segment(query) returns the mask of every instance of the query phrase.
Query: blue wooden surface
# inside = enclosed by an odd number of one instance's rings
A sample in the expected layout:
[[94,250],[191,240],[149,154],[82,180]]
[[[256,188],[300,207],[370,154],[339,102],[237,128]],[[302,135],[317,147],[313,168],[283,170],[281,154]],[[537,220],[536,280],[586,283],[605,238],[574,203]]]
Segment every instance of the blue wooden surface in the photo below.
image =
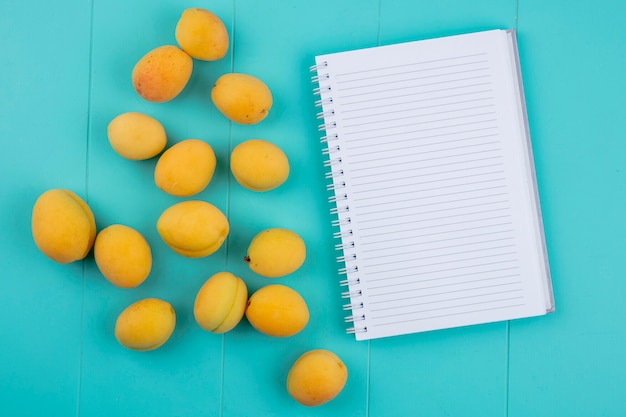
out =
[[[0,167],[0,338],[0,415],[15,416],[337,416],[625,416],[626,361],[621,357],[625,346],[626,207],[626,52],[623,33],[626,6],[621,2],[605,0],[583,7],[564,1],[513,0],[501,1],[321,0],[314,2],[231,0],[88,1],[74,0],[50,4],[3,0],[0,4],[0,142],[4,157]],[[361,342],[345,335],[320,151],[308,67],[316,54],[485,29],[517,28],[536,164],[558,312],[546,317]],[[230,216],[231,235],[218,253],[201,260],[183,259],[164,247],[154,225],[161,211],[178,200],[157,190],[151,177],[155,161],[131,162],[119,158],[108,145],[105,126],[117,113],[137,110],[157,117],[166,127],[169,144],[192,137],[205,140],[214,147],[218,160],[215,178],[199,197],[215,204]],[[242,259],[249,240],[263,227],[284,226],[298,231],[308,244],[308,259],[300,271],[279,281],[300,291],[310,305],[311,322],[301,334],[279,341],[256,333],[245,320],[232,332],[222,336],[205,333],[194,322],[192,310],[196,291],[211,273],[226,269],[245,278],[251,291],[269,282],[249,272]],[[92,258],[69,265],[55,265],[36,250],[30,234],[30,211],[37,196],[48,188],[69,188],[89,201],[99,229],[120,222],[139,229],[153,245],[154,271],[144,285],[128,291],[113,287],[101,277]],[[148,50],[174,41],[174,25],[185,7],[205,7],[223,18],[233,42],[226,58],[216,63],[195,62],[193,77],[180,97],[166,104],[146,103],[136,96],[129,81],[133,64]],[[289,398],[283,385],[290,365],[305,349],[332,349],[345,361],[350,373],[346,388],[335,400],[319,408],[304,408]],[[168,299],[177,311],[178,324],[170,341],[157,351],[140,353],[122,349],[112,335],[116,316],[130,302],[150,295]],[[292,162],[291,177],[281,188],[259,195],[241,188],[228,173],[228,155],[233,146],[249,138],[264,138],[281,145]],[[268,119],[255,126],[230,125],[214,108],[209,99],[211,85],[220,74],[233,71],[250,73],[267,81],[276,101]]]

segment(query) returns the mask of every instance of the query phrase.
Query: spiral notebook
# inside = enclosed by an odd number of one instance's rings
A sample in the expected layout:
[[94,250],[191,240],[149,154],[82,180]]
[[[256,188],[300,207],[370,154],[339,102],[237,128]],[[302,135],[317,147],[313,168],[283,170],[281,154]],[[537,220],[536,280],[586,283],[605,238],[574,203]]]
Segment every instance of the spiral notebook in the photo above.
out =
[[515,31],[493,30],[317,56],[312,68],[322,133],[329,191],[341,272],[344,278],[348,331],[361,340],[543,315],[555,309],[527,121]]

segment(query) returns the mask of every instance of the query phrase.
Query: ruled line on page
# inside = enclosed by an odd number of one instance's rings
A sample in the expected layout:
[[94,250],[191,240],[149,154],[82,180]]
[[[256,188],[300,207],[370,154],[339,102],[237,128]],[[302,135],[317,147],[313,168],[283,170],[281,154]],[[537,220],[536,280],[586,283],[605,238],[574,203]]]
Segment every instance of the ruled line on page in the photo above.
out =
[[[342,99],[361,96],[370,95],[395,91],[408,90],[406,89],[434,86],[444,84],[450,84],[456,82],[461,82],[480,79],[490,78],[490,76],[486,74],[487,75],[481,75],[469,77],[465,77],[451,80],[445,80],[413,85],[391,88],[387,88],[383,89],[357,93],[343,94],[337,94],[337,98]],[[449,89],[453,89],[451,86]],[[442,89],[437,91],[443,91]]]
[[[490,250],[503,249],[507,249],[515,247],[515,243],[506,245],[481,247],[476,249],[442,253],[419,257],[404,257],[404,256],[408,254],[416,255],[417,254],[430,251],[428,250],[424,250],[406,253],[394,253],[393,256],[399,257],[403,257],[403,263],[427,260],[439,258],[450,258],[449,263],[467,260],[481,259],[483,257],[473,257],[461,259],[454,256],[480,252],[486,252]],[[391,256],[387,256],[388,262],[371,263],[369,258],[366,266],[369,268],[384,266],[397,263],[388,261]],[[508,255],[516,252],[498,252],[493,254],[485,255],[485,257],[495,257],[503,255]],[[435,250],[446,249],[444,248],[438,248]]]
[[[404,163],[406,164],[412,164],[431,161],[445,159],[450,159],[453,157],[460,157],[472,155],[483,154],[487,152],[492,152],[499,151],[499,148],[494,148],[492,149],[479,151],[469,152],[459,153],[461,154],[446,155],[438,157],[432,157],[419,160],[415,160]],[[389,164],[379,165],[352,169],[351,172],[356,171],[368,171],[376,168],[380,168],[389,167]],[[501,158],[501,155],[497,155],[495,156],[489,158],[491,159]],[[397,163],[391,166],[395,167],[402,164]]]
[[[394,157],[396,151],[403,151],[407,149],[413,149],[446,145],[462,142],[470,141],[474,141],[478,139],[489,139],[497,137],[499,135],[494,134],[492,135],[484,135],[464,138],[445,140],[441,140],[437,142],[429,142],[423,143],[417,142],[420,138],[414,138],[402,141],[413,142],[412,146],[402,146],[383,149],[378,151],[373,150],[362,152],[358,154],[348,154],[359,162],[363,161],[362,156],[379,155],[389,153],[394,153]],[[470,146],[477,146],[494,143],[493,141],[491,142],[479,142]],[[463,145],[459,146],[454,146],[453,149],[458,149],[463,147]],[[465,169],[459,169],[457,170],[451,170],[447,172],[461,171]],[[493,164],[490,166],[498,165],[502,165],[502,163]],[[420,169],[424,169],[424,167],[420,167]],[[377,160],[381,158],[376,158]]]
[[[409,246],[406,242],[407,239],[416,239],[426,237],[455,234],[460,231],[464,231],[472,229],[476,230],[485,228],[504,226],[511,226],[511,222],[483,225],[470,228],[456,229],[448,229],[444,231],[440,231],[428,233],[414,234],[410,232],[416,232],[420,230],[437,229],[446,228],[450,226],[457,226],[460,224],[476,224],[481,221],[494,219],[492,218],[476,221],[473,220],[467,221],[448,223],[432,226],[433,225],[420,228],[408,228],[402,231],[409,236],[407,236],[391,239],[377,239],[374,241],[367,242],[366,235],[361,234],[361,237],[366,239],[359,243],[361,247],[374,246],[392,241],[399,243],[396,247],[404,247]],[[400,235],[397,231],[394,231],[386,233],[382,232],[374,233],[368,236]],[[511,217],[508,215],[504,216],[498,216],[502,218]],[[376,251],[380,251],[380,249],[375,249]],[[507,231],[502,231],[503,233]]]
[[[339,87],[338,90],[340,92],[352,90],[357,89],[362,89],[366,87],[376,87],[384,85],[396,84],[409,81],[416,81],[448,76],[455,75],[471,73],[476,73],[489,70],[489,67],[481,67],[483,68],[465,70],[461,71],[454,71],[446,73],[437,74],[431,75],[400,79],[391,81],[374,83],[354,86],[348,87]],[[338,80],[337,85],[342,84]]]
[[[394,165],[384,164],[369,165],[361,168],[353,167],[349,170],[352,172],[357,171],[376,171],[377,175],[388,174],[391,172],[378,170],[380,168],[395,168],[406,165],[410,165],[408,169],[419,169],[420,164],[424,162],[437,161],[443,159],[450,160],[449,164],[453,165],[466,162],[461,159],[460,161],[454,158],[477,155],[478,154],[484,154],[492,152],[497,152],[501,150],[499,147],[490,148],[477,151],[458,153],[439,156],[430,156],[426,158],[416,159],[401,162],[395,161]],[[482,160],[491,159],[497,159],[503,157],[499,154],[483,158]],[[402,172],[406,172],[408,168],[404,168]],[[456,147],[452,150],[458,150]]]
[[[405,143],[412,143],[412,146],[429,146],[478,139],[482,139],[499,136],[498,134],[493,131],[496,126],[489,126],[476,129],[459,130],[455,131],[424,136],[420,135],[414,136],[413,133],[421,133],[413,131],[401,132],[390,135],[383,135],[375,137],[361,137],[358,139],[362,144],[367,146],[364,150],[363,146],[355,147],[349,145],[344,147],[344,153],[355,158],[359,156],[374,153],[400,151],[406,147]],[[462,136],[467,134],[471,134],[476,136]],[[390,136],[394,139],[388,140]],[[389,145],[396,145],[394,148]],[[374,140],[371,142],[367,141]]]
[[[354,83],[361,83],[373,80],[392,77],[396,79],[402,79],[407,75],[411,76],[422,73],[435,72],[434,76],[441,76],[450,75],[472,71],[477,71],[485,69],[490,69],[488,56],[485,55],[473,57],[470,59],[445,59],[444,61],[406,65],[406,64],[370,68],[368,71],[350,75],[344,73],[339,73],[335,74],[335,79],[338,85]],[[456,69],[450,73],[449,69]],[[410,71],[408,67],[413,67]]]
[[[429,320],[455,316],[487,312],[488,311],[500,310],[521,307],[525,306],[525,303],[517,303],[513,304],[509,304],[502,306],[488,308],[465,310],[457,312],[445,314],[433,315],[410,319],[389,321],[387,322],[379,322],[370,324],[373,326],[375,325],[384,326],[407,323],[424,320]],[[516,297],[514,298],[508,298],[499,300],[495,300],[487,302],[466,304],[465,305],[450,307],[446,307],[439,309],[431,309],[418,312],[419,313],[436,311],[469,306],[491,304],[499,302],[522,299],[524,297]],[[376,320],[376,317],[372,317],[373,320]],[[406,314],[402,314],[404,317]]]
[[[459,304],[454,304],[447,306],[423,309],[410,312],[405,311],[393,314],[382,315],[382,316],[376,315],[372,318],[378,318],[378,319],[409,315],[440,310],[452,309],[455,308],[473,306],[478,305],[491,304],[495,302],[498,302],[523,299],[523,296],[499,298],[471,303]],[[417,303],[414,305],[408,305],[405,307],[419,307],[423,305],[435,304],[443,302],[458,301],[464,299],[473,298],[471,297],[460,297],[457,299],[453,298],[451,299],[431,302]],[[497,293],[492,295],[502,295]],[[508,293],[507,291],[502,293]]]
[[[420,192],[435,191],[444,189],[457,188],[466,186],[471,185],[475,185],[489,183],[494,183],[506,180],[506,177],[499,177],[497,178],[479,181],[473,181],[450,185],[434,187],[416,190],[412,192]],[[355,198],[351,201],[361,201],[381,199],[386,199],[387,197],[391,197],[399,195],[405,195],[407,192],[391,192],[393,193],[388,193],[370,196],[366,196],[358,198]]]
[[[461,163],[469,163],[485,161],[491,161],[496,159],[500,159],[503,157],[500,155],[496,155],[496,156],[460,161],[449,162],[441,164],[429,165],[421,165],[417,167],[414,167],[414,170],[423,170],[431,168],[438,168],[446,166],[457,165]],[[376,176],[377,178],[381,174],[377,172],[378,173],[367,174],[351,175],[351,179],[361,179]],[[387,171],[384,173],[389,174],[405,173],[408,171],[405,169],[398,169],[400,170]],[[468,154],[463,154],[461,155],[455,155],[458,156],[465,156]],[[469,155],[475,154],[474,152]],[[425,162],[423,161],[417,161],[420,162]]]
[[[481,106],[474,106],[458,109],[453,109],[421,114],[411,114],[406,116],[376,120],[344,125],[343,127],[347,129],[353,127],[358,127],[366,125],[394,122],[403,120],[419,118],[445,114],[450,113],[457,113],[468,110],[484,109],[485,108],[494,107],[493,103]],[[487,112],[489,113],[469,114],[452,118],[438,119],[427,121],[432,123],[433,122],[458,118],[462,118],[471,117],[479,115],[493,114],[496,112]],[[403,109],[395,112],[381,113],[380,115],[398,114],[414,110],[416,109]],[[353,119],[369,118],[379,115],[367,115],[363,116],[357,116],[350,118]],[[420,107],[416,110],[426,109],[430,107]],[[437,107],[436,105],[431,107]]]
[[[397,267],[398,262],[375,265],[375,267],[384,266],[388,266],[391,268],[373,270],[373,267],[361,272],[362,275],[367,275],[377,273],[388,273],[409,270],[414,270],[417,268],[424,268],[432,266],[445,265],[451,265],[455,263],[465,263],[468,261],[473,261],[512,255],[516,255],[517,251],[508,251],[499,253],[480,256],[473,256],[462,258],[449,259],[449,260],[431,263],[420,263],[417,265],[409,265],[410,261],[421,260],[419,259],[404,260],[401,264],[407,266]],[[517,258],[503,260],[503,262],[516,262]]]
[[[475,190],[452,191],[446,194],[427,194],[434,191],[451,190],[449,189],[460,188],[471,185],[477,185],[497,183],[506,179],[502,176],[479,181],[459,182],[449,185],[437,185],[436,187],[424,188],[419,188],[419,186],[434,182],[428,181],[402,186],[383,188],[374,191],[390,190],[391,192],[376,194],[369,194],[367,189],[360,191],[352,191],[352,197],[353,207],[358,207],[358,211],[366,210],[373,206],[379,206],[392,201],[402,201],[406,203],[421,202],[425,199],[471,192]],[[397,207],[388,207],[393,210],[406,208],[406,206]],[[412,196],[401,200],[396,199],[395,197],[403,197],[408,195]],[[365,196],[354,198],[355,194],[362,194]],[[471,177],[460,177],[454,179],[466,179]],[[444,179],[440,182],[445,183]]]
[[[487,142],[478,142],[470,144],[453,146],[446,148],[438,148],[416,152],[407,153],[406,151],[425,147],[420,145],[410,146],[403,147],[403,153],[402,157],[405,158],[414,156],[418,156],[449,151],[452,150],[458,150],[496,144],[501,142],[497,140],[491,140]],[[369,164],[370,162],[379,161],[387,159],[398,159],[398,154],[393,156],[381,157],[368,159],[360,158],[354,158],[351,163],[351,165],[362,164]],[[367,155],[365,153],[361,156]]]
[[[444,194],[434,194],[426,198],[432,198],[452,196],[454,195],[471,193],[479,191],[488,191],[496,189],[506,189],[506,185],[499,185],[497,186],[487,187],[469,190],[460,191],[443,193]],[[415,201],[414,197],[409,197],[409,198],[397,200],[388,200],[384,202],[374,203],[370,203],[366,206],[369,208],[377,206],[384,206],[382,205],[401,203]]]
[[[487,203],[468,205],[464,207],[452,207],[452,209],[467,208],[477,207],[489,205],[494,205],[501,202],[489,202]],[[413,212],[404,216],[398,216],[400,217],[404,217],[413,215],[417,216],[430,213],[437,212],[448,211],[446,210],[439,209],[441,210],[433,210],[425,212]],[[407,202],[417,201],[421,201],[423,198],[413,198],[405,200]],[[401,195],[407,193],[394,193],[390,194],[385,194],[385,196],[392,196]],[[407,209],[408,207],[404,206],[399,208],[394,206],[394,210]],[[425,181],[427,182],[417,183],[416,185],[426,184],[432,181]],[[457,184],[450,187],[458,187],[466,184]],[[440,187],[442,186],[434,188],[435,190],[439,190],[447,187]],[[381,190],[386,190],[394,187],[389,187],[387,188],[381,188]],[[427,190],[416,190],[419,191],[427,191],[432,190],[432,188]],[[369,228],[365,227],[359,230],[366,230]],[[363,208],[367,208],[368,206],[364,204]],[[477,184],[481,182],[475,182],[471,184]],[[374,196],[371,198],[378,198],[378,196]],[[486,210],[485,213],[493,210]],[[375,189],[371,191],[380,191]],[[466,178],[464,177],[456,177],[459,178]],[[488,181],[494,181],[492,179]],[[475,214],[473,213],[467,213],[470,214]],[[360,200],[364,200],[364,198]],[[368,220],[368,222],[372,220]]]
[[[494,277],[474,279],[457,281],[453,281],[449,283],[412,288],[410,291],[417,291],[435,289],[447,287],[461,286],[467,284],[472,284],[489,281],[495,281],[510,278],[520,278],[521,274],[517,273],[515,274],[503,275]],[[382,297],[395,294],[407,294],[407,289],[400,289],[384,292],[378,292],[372,293],[371,290],[376,289],[390,289],[394,286],[398,287],[399,286],[403,287],[408,286],[407,283],[397,283],[388,285],[373,287],[368,287],[364,290],[369,292],[369,298],[374,299],[377,297]],[[439,278],[431,279],[431,281],[443,281],[451,277],[446,277],[445,279]],[[473,274],[482,274],[485,272],[481,271]],[[420,284],[426,281],[419,281]],[[467,275],[459,275],[461,276],[468,276]]]
[[[419,253],[437,251],[446,250],[470,246],[474,246],[497,242],[508,241],[515,239],[514,235],[502,238],[485,240],[473,241],[461,244],[434,247],[423,249],[414,249],[402,252],[400,251],[394,251],[392,256],[397,256],[414,255]],[[489,247],[482,246],[478,249],[470,251],[458,252],[449,252],[442,255],[433,256],[433,257],[442,256],[450,256],[458,254],[466,253],[489,249],[495,249],[514,246],[515,245],[507,245],[503,246]],[[389,249],[385,252],[379,250],[378,253],[385,253],[378,256],[368,256],[368,261],[379,259],[386,259],[390,258]],[[410,258],[411,260],[424,259],[428,259],[426,258]],[[368,266],[376,266],[376,264],[368,264]],[[406,246],[402,247],[406,249]]]
[[[407,108],[405,107],[401,110],[391,110],[382,112],[361,114],[357,116],[342,117],[343,121],[348,120],[352,120],[392,114],[396,114],[399,112],[403,112],[430,109],[440,107],[444,107],[477,102],[480,101],[493,100],[493,96],[487,96],[468,100],[464,100],[453,102],[448,102],[436,104],[432,104],[425,106],[413,107]],[[453,109],[443,112],[424,114],[419,114],[422,116],[437,114],[443,114],[448,112],[466,110],[483,107],[489,107],[494,105],[492,104],[488,105],[482,106],[473,106],[461,109]],[[404,106],[408,104],[413,104],[416,102],[394,102],[384,107],[387,109],[394,106]],[[370,108],[366,109],[356,109],[362,112],[364,110],[371,110],[375,108]],[[419,100],[422,101],[435,101],[430,99],[428,100]],[[380,110],[380,106],[374,109]],[[343,127],[351,127],[350,125],[346,125]],[[342,111],[342,113],[346,113],[348,111]],[[391,121],[395,119],[387,119]]]
[[[379,140],[390,137],[396,137],[407,134],[426,132],[447,129],[464,126],[475,125],[483,123],[487,123],[495,121],[495,119],[488,119],[486,120],[473,121],[452,125],[448,125],[436,127],[424,128],[413,130],[403,131],[385,134],[377,134],[373,136],[359,136],[355,138],[342,138],[342,142],[347,144],[353,142],[357,142],[362,143],[367,140],[374,139]],[[490,125],[490,126],[474,129],[470,129],[458,132],[452,132],[455,134],[472,132],[473,131],[479,131],[493,129],[497,128],[497,125]],[[430,137],[446,136],[448,132],[434,135]]]
[[[361,138],[361,142],[364,142],[368,144],[366,150],[361,147],[354,148],[349,146],[345,147],[344,153],[353,158],[357,158],[363,155],[374,154],[378,154],[382,152],[387,152],[402,151],[406,147],[405,143],[412,143],[413,147],[422,146],[431,146],[470,140],[490,138],[500,136],[496,133],[488,133],[486,132],[495,129],[491,126],[477,129],[466,130],[423,136],[405,136],[414,132],[405,132],[393,135],[394,140],[380,140],[388,135],[369,138]],[[479,132],[484,132],[475,136],[463,137],[458,137],[467,134],[475,134]],[[374,143],[367,143],[369,139],[376,139]],[[396,145],[394,148],[389,145]],[[430,140],[429,143],[424,141]]]
[[[458,232],[480,229],[484,227],[472,227],[474,228],[456,229],[452,232],[447,233],[453,233],[456,235],[450,238],[416,242],[412,245],[418,246],[419,245],[437,243],[448,241],[474,237],[480,237],[498,234],[510,233],[514,231],[513,229],[509,229],[490,232],[486,232],[470,235],[464,235],[458,236]],[[404,242],[400,241],[399,245],[385,245],[385,250],[390,250],[407,247]],[[427,233],[429,234],[415,235],[412,238],[426,237],[439,235],[442,233]],[[370,242],[370,244],[377,244],[399,241],[396,239],[391,239],[387,240],[382,240],[374,242]],[[373,248],[375,249],[363,250],[360,253],[376,252],[380,252],[381,248]]]
[[[477,264],[474,264],[469,267],[467,266],[463,266],[440,269],[426,272],[430,275],[440,273],[445,273],[453,271],[464,270],[464,271],[471,268],[477,268],[501,264],[509,264],[516,263],[517,259],[507,259],[509,260],[496,261]],[[384,286],[394,285],[388,281],[392,281],[407,278],[414,278],[421,275],[421,273],[412,272],[404,275],[397,275],[381,277],[375,278],[377,277],[370,278],[366,281],[369,283],[378,281],[385,282]],[[515,269],[520,267],[516,264]],[[441,277],[436,279],[438,280],[442,279]],[[476,272],[481,274],[481,271]],[[404,283],[401,285],[405,285]]]
[[[453,170],[437,171],[426,173],[421,174],[413,175],[409,173],[405,176],[401,176],[376,180],[375,181],[369,180],[363,184],[371,185],[380,183],[393,182],[399,180],[406,180],[418,178],[423,177],[427,177],[440,175],[445,174],[449,174],[461,172],[473,171],[488,168],[502,167],[505,164],[501,163],[497,163],[493,164],[479,165],[473,167],[461,168]],[[353,185],[358,186],[360,183],[351,182]],[[400,171],[400,173],[406,173],[406,171]],[[381,176],[378,173],[377,176]]]
[[350,75],[364,73],[373,71],[391,69],[396,68],[400,68],[409,66],[420,65],[438,62],[442,62],[455,60],[460,59],[471,58],[479,56],[486,56],[487,54],[483,52],[479,53],[449,57],[431,60],[423,61],[419,61],[402,64],[383,67],[378,67],[369,69],[347,72],[342,72],[335,75],[338,77],[348,76]]
[[[511,214],[506,214],[499,216],[493,216],[484,218],[476,219],[465,220],[440,224],[433,224],[425,226],[417,227],[405,227],[402,231],[406,233],[421,230],[425,230],[437,228],[467,224],[476,224],[480,221],[498,220],[511,217]],[[398,232],[394,230],[395,231],[381,231],[375,232],[368,234],[359,232],[359,236],[364,239],[370,237],[378,237],[390,234],[398,234]],[[363,240],[362,244],[367,244],[367,242]]]
[[[402,297],[378,301],[369,301],[369,305],[383,304],[387,305],[391,302],[396,303],[400,301],[410,301],[422,298],[435,297],[443,295],[448,295],[487,289],[491,289],[508,286],[519,285],[521,281],[514,281],[505,283],[489,285],[464,289],[445,291],[415,295],[407,297]],[[460,297],[456,297],[408,304],[398,304],[388,307],[369,308],[370,312],[393,310],[398,308],[422,306],[424,305],[442,303],[486,296],[508,294],[522,291],[522,288],[514,288],[514,289],[474,294]]]
[[[414,99],[417,97],[434,93],[448,92],[454,90],[469,89],[475,87],[482,87],[492,85],[491,81],[484,81],[479,83],[465,84],[434,89],[406,92],[406,91],[424,86],[425,85],[390,89],[386,89],[381,91],[347,95],[338,95],[339,98],[343,98],[342,102],[342,108],[348,108],[357,104],[368,103],[380,103],[387,100],[410,97],[415,98],[410,102],[416,102],[430,100],[430,98]],[[457,96],[488,92],[493,92],[493,89],[479,91],[471,91],[464,93],[460,93],[448,96],[434,97],[435,99],[453,97]],[[368,96],[372,95],[376,98],[364,98],[350,101],[346,101],[345,98],[364,96]],[[390,95],[385,95],[385,93],[390,93],[394,94],[398,91],[404,91],[402,94]],[[473,77],[466,80],[477,78],[485,78],[484,75],[479,77]],[[443,82],[435,83],[436,85],[443,84]],[[349,111],[358,111],[358,109],[348,110]],[[427,86],[434,84],[428,84]]]
[[[427,283],[435,281],[440,282],[447,280],[453,280],[459,278],[469,277],[475,275],[487,275],[491,273],[498,273],[508,271],[508,272],[521,269],[516,265],[511,267],[492,269],[482,269],[477,271],[467,272],[467,270],[463,271],[463,273],[454,275],[446,274],[444,277],[436,276],[439,272],[449,272],[449,270],[438,271],[421,274],[413,274],[397,277],[399,279],[410,278],[410,281],[404,281],[391,283],[387,282],[386,283],[372,286],[369,285],[365,287],[365,291],[383,289],[387,289],[393,287],[412,285]],[[481,278],[478,280],[488,280],[492,278]],[[513,276],[519,276],[520,272],[516,272]],[[506,275],[502,277],[507,277]]]
[[[407,209],[436,206],[443,204],[453,203],[497,197],[508,195],[508,192],[500,192],[495,194],[479,195],[469,197],[450,199],[452,200],[444,200],[427,203],[423,202],[424,198],[420,199],[420,203],[408,206],[403,204],[398,208],[393,208],[390,210],[401,209]],[[365,215],[370,214],[374,214],[382,212],[388,212],[390,208],[378,208],[372,211],[368,211],[360,210],[360,214]],[[401,203],[414,202],[415,200],[411,197],[409,198],[397,201],[389,201],[393,203]],[[446,197],[452,195],[456,196],[456,193],[437,195],[428,197],[428,199],[434,199],[441,196]],[[382,204],[377,204],[373,205],[369,205],[370,207],[375,206],[379,206]]]
[[[372,131],[387,130],[393,128],[398,128],[418,125],[432,123],[463,119],[474,117],[483,116],[490,116],[496,114],[495,110],[494,111],[486,112],[457,116],[423,121],[397,125],[383,127],[377,128],[371,128],[366,130],[352,131],[345,132],[345,134],[356,134],[374,132]],[[488,122],[492,122],[496,121],[495,117],[490,119],[476,121],[473,123]]]
[[[378,78],[389,77],[394,77],[399,75],[412,74],[419,72],[439,70],[477,64],[484,64],[489,61],[485,59],[480,60],[468,61],[455,64],[441,65],[443,66],[428,67],[406,71],[399,71],[376,75],[371,75],[366,77],[338,80],[347,74],[335,74],[339,84],[343,84],[351,82],[356,82]],[[389,67],[384,69],[397,69],[406,67],[406,65],[401,66]],[[381,68],[371,69],[370,71],[380,71]]]
[[[368,214],[383,214],[383,216],[374,216],[368,217],[367,223],[368,222],[384,219],[391,217],[395,219],[404,218],[414,218],[426,214],[439,213],[449,211],[453,211],[484,206],[492,206],[511,202],[508,199],[497,201],[491,201],[480,203],[461,206],[451,206],[434,210],[422,211],[417,212],[413,211],[404,212],[411,207],[403,207],[397,208],[392,211],[376,212]],[[400,215],[398,212],[402,212],[404,213]]]
[[[373,118],[380,116],[396,115],[418,110],[423,110],[433,108],[450,106],[450,104],[447,103],[440,105],[425,106],[412,108],[406,108],[399,110],[386,112],[367,114],[342,119],[345,120],[354,120],[363,119],[372,121],[343,125],[343,128],[347,129],[360,126],[374,124],[399,121],[403,120],[420,118],[451,113],[459,113],[465,111],[494,107],[494,103],[491,103],[479,106],[473,106],[461,108],[456,108],[429,113],[412,113],[402,117],[386,118],[382,118],[378,120],[371,120]],[[460,102],[454,104],[463,104],[471,102],[490,100],[492,98],[484,98],[486,99],[468,100],[462,103]],[[467,117],[478,115],[492,114],[493,112],[488,113],[470,114],[463,115]],[[443,119],[436,119],[431,122],[445,120],[450,120],[453,118],[447,118]]]
[[[474,174],[470,174],[463,176],[449,177],[441,178],[434,180],[423,181],[415,182],[407,182],[403,184],[393,186],[389,186],[378,188],[368,188],[367,190],[363,190],[363,192],[371,193],[376,191],[389,190],[397,188],[403,188],[435,183],[443,183],[447,181],[453,181],[459,179],[466,179],[476,177],[499,174],[503,174],[505,171],[501,169],[498,170]],[[486,181],[496,181],[500,178],[492,178]],[[465,184],[455,184],[454,186],[460,186]],[[437,189],[446,188],[441,186],[436,188]],[[355,191],[356,195],[359,191]]]
[[[409,93],[395,96],[383,97],[377,97],[376,101],[370,100],[365,100],[357,102],[348,103],[344,102],[342,104],[342,114],[366,110],[370,110],[379,109],[381,106],[380,101],[401,98],[412,97],[412,99],[407,101],[395,101],[389,106],[398,105],[413,104],[423,102],[434,101],[451,98],[457,98],[462,96],[483,94],[484,93],[492,93],[493,89],[484,89],[486,90],[472,91],[442,96],[437,96],[417,99],[418,94],[414,93]],[[370,103],[374,103],[374,102],[378,104],[367,107],[350,108],[355,104]],[[462,88],[468,88],[466,87],[455,87],[455,89]],[[457,104],[462,103],[463,101],[454,103]],[[493,98],[492,96],[488,96],[488,98]]]

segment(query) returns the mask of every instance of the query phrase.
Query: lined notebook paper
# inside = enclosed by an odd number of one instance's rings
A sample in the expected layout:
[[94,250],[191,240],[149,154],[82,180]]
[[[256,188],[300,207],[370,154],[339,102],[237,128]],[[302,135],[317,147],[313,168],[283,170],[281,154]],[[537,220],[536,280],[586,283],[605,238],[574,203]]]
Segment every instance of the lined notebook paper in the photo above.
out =
[[555,310],[524,102],[515,35],[513,31],[496,30],[316,56],[315,75],[317,102],[327,161],[330,197],[337,230],[340,270],[344,277],[348,330],[360,340],[541,315]]

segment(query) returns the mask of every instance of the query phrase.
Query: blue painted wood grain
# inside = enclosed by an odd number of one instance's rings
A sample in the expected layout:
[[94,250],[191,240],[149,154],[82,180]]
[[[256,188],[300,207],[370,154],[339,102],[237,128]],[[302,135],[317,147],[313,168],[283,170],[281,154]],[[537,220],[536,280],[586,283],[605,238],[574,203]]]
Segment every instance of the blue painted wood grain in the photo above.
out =
[[[293,2],[279,1],[261,3],[250,0],[70,1],[49,5],[7,0],[0,3],[0,143],[5,157],[0,165],[0,331],[0,414],[14,416],[264,416],[618,416],[626,413],[623,395],[626,367],[621,355],[626,339],[624,316],[626,224],[624,217],[626,130],[624,111],[626,57],[622,33],[624,6],[616,1],[602,0],[591,9],[560,0],[546,3],[534,0],[423,1],[391,0]],[[345,334],[323,169],[308,68],[318,54],[485,29],[517,28],[536,164],[558,312],[545,317],[360,342]],[[218,161],[214,181],[198,196],[227,212],[232,226],[228,241],[214,256],[200,260],[185,259],[169,251],[156,232],[155,221],[166,207],[180,200],[158,191],[151,176],[156,160],[133,162],[119,158],[107,143],[106,126],[115,115],[127,111],[141,111],[158,118],[167,130],[169,145],[188,138],[200,138],[213,145]],[[92,257],[70,265],[56,265],[37,252],[30,234],[30,210],[37,196],[48,188],[67,187],[89,200],[99,229],[117,222],[139,229],[153,245],[154,271],[143,285],[130,291],[114,288],[100,276]],[[245,321],[225,336],[203,332],[195,323],[192,312],[194,295],[207,277],[224,269],[244,277],[251,292],[270,282],[286,284],[300,291],[310,307],[311,321],[302,333],[287,339],[273,339],[259,334]],[[174,25],[185,7],[207,7],[223,19],[233,40],[227,57],[215,63],[194,62],[194,74],[184,92],[169,104],[146,103],[135,95],[129,79],[133,64],[147,51],[162,44],[174,44]],[[302,408],[286,394],[285,381],[289,367],[302,352],[314,348],[332,349],[346,362],[350,375],[345,390],[333,401],[319,408]],[[170,341],[157,351],[138,353],[121,348],[112,336],[116,316],[127,304],[149,295],[169,300],[177,311],[177,327]],[[219,75],[230,71],[251,73],[266,81],[274,94],[274,106],[267,119],[255,126],[230,125],[210,102],[210,88]],[[284,186],[266,193],[254,193],[239,186],[228,172],[228,159],[231,148],[249,138],[264,138],[281,146],[291,160],[291,174]],[[294,275],[273,281],[252,274],[242,260],[249,241],[261,228],[290,227],[306,238],[308,259]]]

